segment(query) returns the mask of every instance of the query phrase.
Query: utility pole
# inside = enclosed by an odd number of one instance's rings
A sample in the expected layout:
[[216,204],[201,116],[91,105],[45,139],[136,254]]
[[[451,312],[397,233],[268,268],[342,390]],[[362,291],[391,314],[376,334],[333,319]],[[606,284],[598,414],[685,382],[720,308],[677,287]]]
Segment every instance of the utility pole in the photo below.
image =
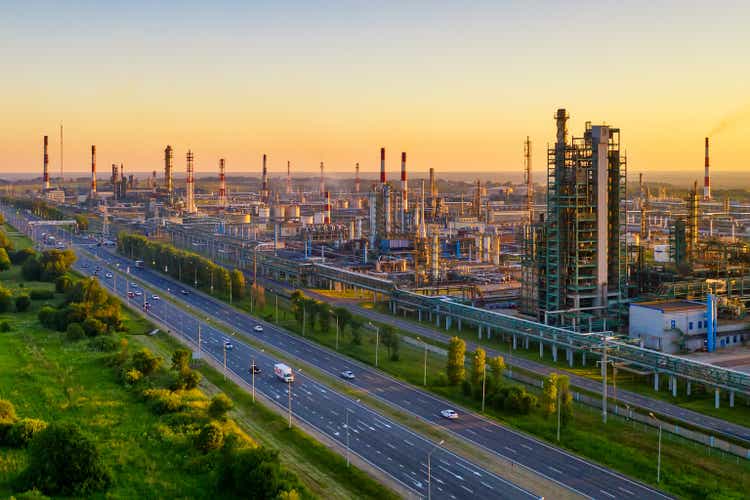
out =
[[434,446],[427,456],[427,472],[428,500],[431,500],[431,456],[434,451],[445,442],[442,439],[438,444]]
[[379,327],[376,326],[376,347],[375,360],[375,364],[376,368],[378,367],[379,353]]
[[556,382],[557,388],[556,386],[557,404],[557,441],[560,442],[561,419],[561,394],[559,377]]
[[198,358],[201,359],[202,357],[201,351],[202,347],[201,342],[201,325],[199,321],[197,330],[198,336]]
[[339,319],[337,315],[336,317],[336,348],[337,352],[339,348]]
[[427,345],[425,341],[419,337],[417,337],[417,340],[421,341],[423,344],[424,349],[423,376],[423,386],[426,386],[427,376]]
[[254,356],[252,357],[251,366],[252,390],[252,395],[253,403],[255,403],[255,373],[256,369],[255,360]]
[[485,410],[486,388],[486,361],[483,365],[483,369],[482,388],[482,404],[481,408],[483,413]]
[[288,393],[288,428],[291,429],[292,425],[292,386],[293,382],[289,382],[287,383]]
[[227,360],[227,355],[226,342],[224,342],[223,345],[223,360],[224,380],[226,380]]
[[602,415],[603,423],[606,424],[607,422],[607,334],[604,332],[603,337],[604,340],[603,345],[602,373],[603,374],[602,393]]
[[278,293],[276,293],[275,295],[274,293],[275,301],[275,319],[277,324],[279,323],[278,314]]

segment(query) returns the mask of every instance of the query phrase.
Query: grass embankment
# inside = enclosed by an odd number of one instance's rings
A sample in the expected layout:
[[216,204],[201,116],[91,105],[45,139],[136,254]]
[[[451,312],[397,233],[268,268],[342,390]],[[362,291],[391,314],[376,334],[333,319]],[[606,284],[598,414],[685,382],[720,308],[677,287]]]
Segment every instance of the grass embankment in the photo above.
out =
[[[653,428],[611,416],[606,425],[602,423],[598,410],[576,403],[572,420],[562,432],[560,443],[556,439],[556,418],[545,419],[538,411],[527,415],[516,415],[492,408],[488,403],[486,414],[492,418],[569,450],[683,498],[743,498],[750,487],[750,462],[734,457],[728,457],[707,447],[664,433],[662,444],[662,461],[661,482],[656,484],[657,431]],[[390,375],[417,386],[422,386],[424,375],[424,350],[401,341],[398,360],[391,360],[381,342],[378,367]],[[428,352],[427,375],[427,390],[479,412],[481,408],[480,401],[465,395],[459,387],[433,384],[445,378],[445,358]],[[340,334],[338,352],[370,365],[375,363],[375,331],[362,328],[363,342],[359,345],[352,344],[350,333]],[[279,299],[279,325],[301,336],[301,329],[289,310],[287,301]],[[321,332],[317,326],[313,332],[306,326],[306,338],[333,349],[336,347],[335,325],[330,332]],[[275,297],[271,295],[266,298],[266,306],[252,312],[270,321],[275,319]],[[250,310],[247,298],[239,303],[242,309]],[[541,395],[537,389],[531,389],[534,394]]]
[[[653,390],[653,378],[649,375],[640,375],[620,369],[617,373],[616,387],[657,399],[707,415],[745,426],[750,425],[750,399],[735,395],[735,408],[729,408],[729,396],[727,391],[722,391],[720,408],[715,408],[713,388],[707,388],[700,384],[692,383],[691,396],[687,395],[686,381],[678,380],[678,395],[674,397],[668,387],[668,376],[660,377],[660,391]],[[574,357],[574,368],[569,366],[564,356],[558,356],[558,362],[554,361],[550,348],[546,348],[541,359],[535,343],[527,350],[523,349],[520,340],[517,349],[512,351],[511,356],[542,363],[554,368],[601,382],[601,372],[590,358],[586,367],[582,365],[581,355],[577,353]],[[503,340],[501,336],[495,335],[490,339],[478,339],[476,328],[466,327],[459,330],[455,322],[449,330],[440,327],[439,331],[447,335],[458,336],[463,339],[507,354],[510,349],[509,343]],[[361,307],[371,308],[388,315],[387,304],[379,303],[374,306],[370,303],[359,303]],[[399,319],[426,326],[431,326],[424,321],[420,323],[414,317],[400,315]],[[608,383],[613,384],[613,374],[611,366],[608,373]],[[401,332],[413,336],[408,332]]]

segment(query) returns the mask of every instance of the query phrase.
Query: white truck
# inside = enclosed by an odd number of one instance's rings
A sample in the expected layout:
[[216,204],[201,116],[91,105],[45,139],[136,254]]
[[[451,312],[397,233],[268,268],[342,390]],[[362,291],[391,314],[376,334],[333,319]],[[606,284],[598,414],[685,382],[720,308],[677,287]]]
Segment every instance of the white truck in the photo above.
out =
[[287,383],[294,382],[294,375],[292,369],[288,366],[282,363],[278,363],[274,365],[274,372],[277,377],[281,380]]

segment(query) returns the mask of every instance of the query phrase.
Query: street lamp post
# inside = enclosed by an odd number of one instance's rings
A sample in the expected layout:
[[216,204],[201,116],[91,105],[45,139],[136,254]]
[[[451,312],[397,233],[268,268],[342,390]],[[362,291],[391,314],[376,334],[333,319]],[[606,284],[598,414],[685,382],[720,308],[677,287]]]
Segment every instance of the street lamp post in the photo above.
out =
[[251,363],[251,368],[252,390],[252,395],[253,403],[255,403],[255,373],[256,367],[255,362],[255,358],[253,355]]
[[288,396],[288,428],[291,429],[292,425],[292,382],[287,382]]
[[434,451],[444,443],[444,440],[441,440],[438,444],[433,447],[427,456],[427,478],[428,496],[428,500],[431,500],[431,456]]
[[557,400],[557,441],[560,442],[561,419],[561,392],[560,388],[559,377],[556,384],[557,386],[556,390]]
[[486,361],[483,365],[482,389],[482,402],[481,409],[483,413],[485,411],[486,389]]
[[227,359],[227,357],[226,340],[223,344],[223,360],[224,380],[226,380]]
[[375,362],[375,366],[378,367],[379,355],[379,327],[376,326],[376,343]]
[[423,386],[426,386],[427,378],[427,345],[425,341],[419,337],[417,337],[417,340],[421,341],[423,343],[424,351],[423,372]]
[[[350,465],[350,440],[349,419],[349,412],[355,413],[350,408],[346,408],[345,426],[346,430],[346,457],[347,467],[351,466]],[[358,404],[360,401],[358,398],[356,401]]]
[[337,315],[336,317],[336,350],[340,349],[339,348],[339,319]]
[[648,415],[658,423],[658,446],[657,469],[657,483],[661,482],[660,481],[661,457],[661,450],[662,428],[662,422],[658,419],[656,417],[651,411]]

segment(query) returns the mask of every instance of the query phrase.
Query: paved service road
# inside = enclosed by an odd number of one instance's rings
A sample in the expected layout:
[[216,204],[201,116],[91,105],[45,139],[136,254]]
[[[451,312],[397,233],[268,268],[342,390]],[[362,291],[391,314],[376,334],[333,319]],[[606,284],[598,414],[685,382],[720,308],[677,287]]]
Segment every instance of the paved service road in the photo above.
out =
[[[629,499],[666,498],[666,495],[650,487],[496,423],[466,410],[458,409],[462,416],[454,422],[440,416],[440,411],[447,408],[457,408],[454,404],[415,387],[403,383],[376,370],[265,322],[256,319],[200,292],[193,291],[187,296],[178,292],[187,286],[149,269],[138,269],[135,273],[140,279],[159,290],[161,294],[170,293],[190,306],[193,310],[222,321],[237,331],[314,365],[319,369],[337,377],[343,370],[352,370],[357,377],[349,383],[368,392],[395,407],[433,423],[474,445],[516,462],[545,477],[586,496],[594,498],[625,498]],[[91,251],[96,252],[101,259],[111,265],[119,264],[121,270],[132,265],[131,261],[101,248],[93,247]],[[260,322],[264,327],[264,333],[253,332],[253,327]],[[471,474],[459,475],[465,480]]]

